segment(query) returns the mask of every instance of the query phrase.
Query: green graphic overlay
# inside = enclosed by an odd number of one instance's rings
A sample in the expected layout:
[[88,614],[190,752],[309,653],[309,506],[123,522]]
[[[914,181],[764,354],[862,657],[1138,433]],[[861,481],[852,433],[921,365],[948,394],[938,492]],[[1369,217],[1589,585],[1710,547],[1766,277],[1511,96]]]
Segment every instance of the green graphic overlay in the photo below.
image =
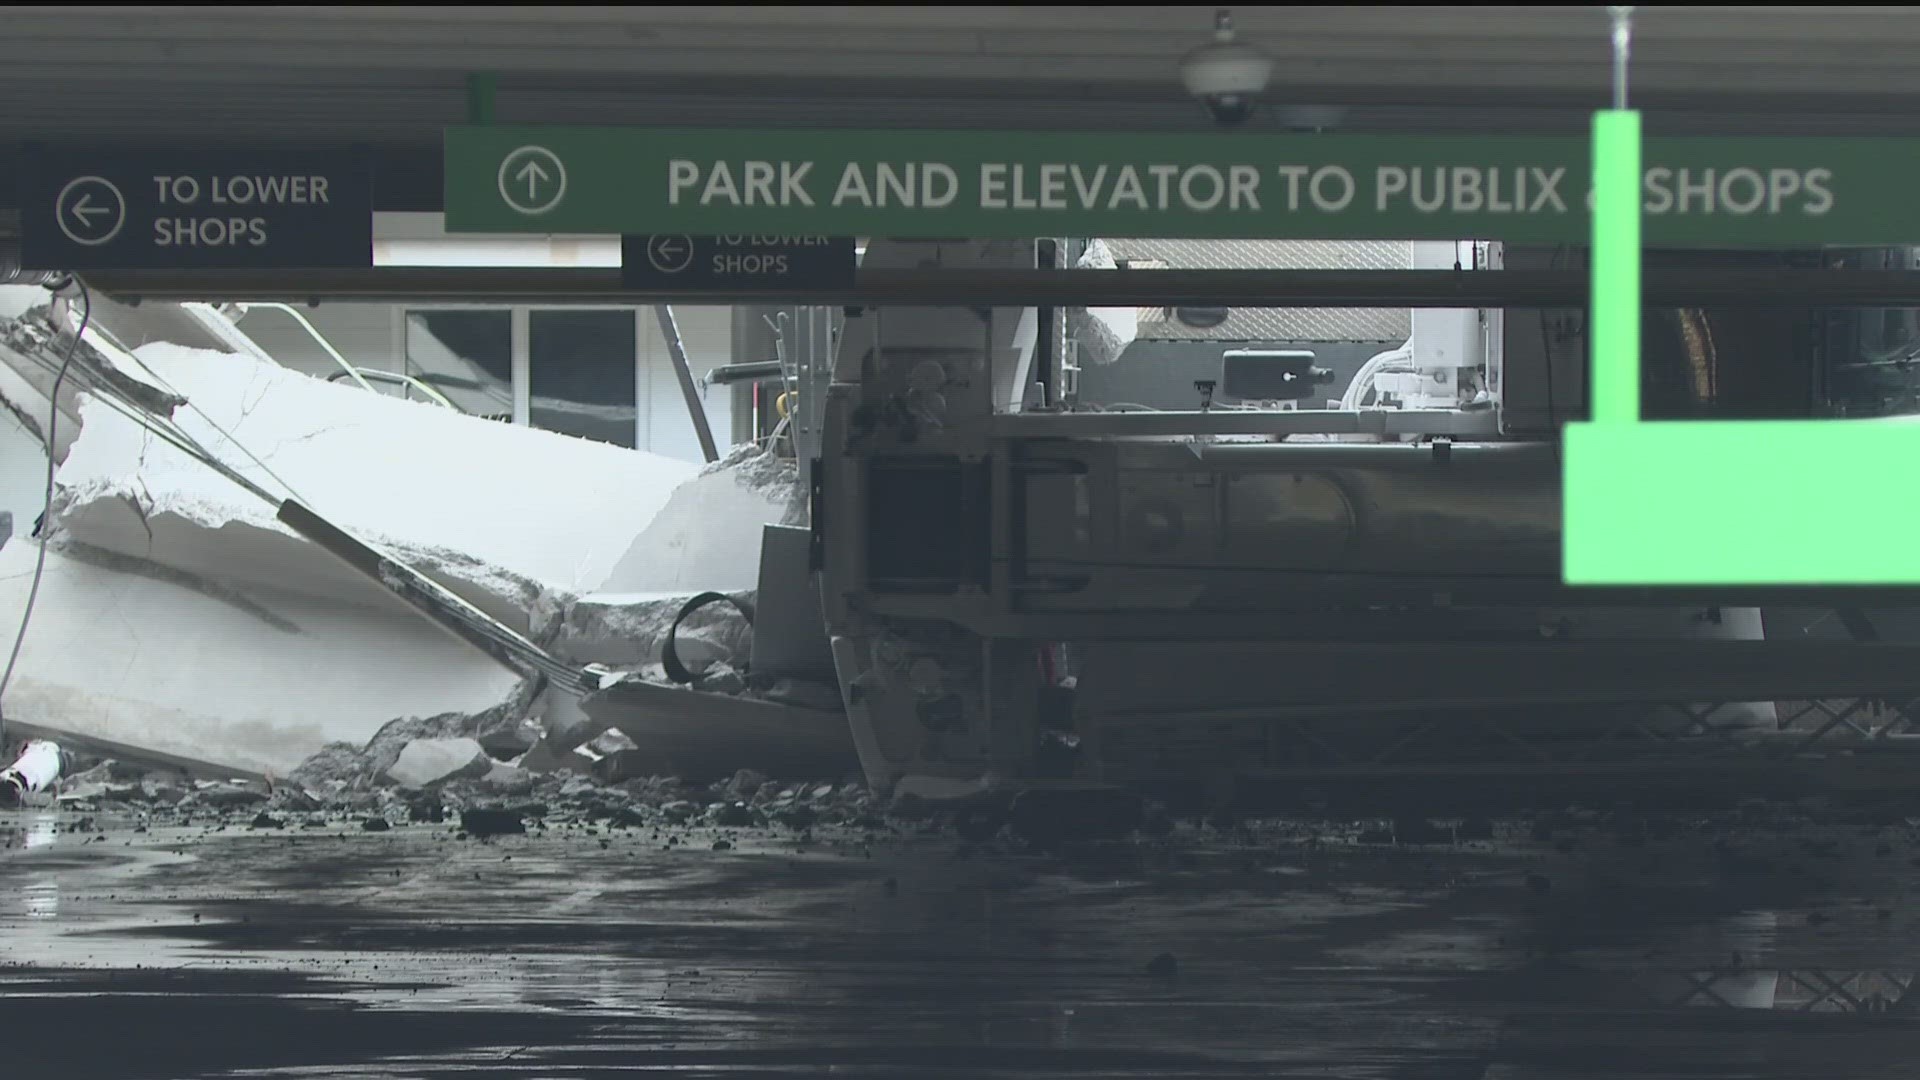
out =
[[[1920,460],[1920,420],[1639,422],[1641,208],[1635,199],[1641,152],[1639,114],[1624,110],[1597,113],[1593,130],[1594,188],[1592,287],[1593,422],[1566,425],[1564,454],[1563,575],[1568,585],[1699,586],[1920,585],[1920,501],[1902,491]],[[1837,523],[1869,522],[1882,543],[1844,543]]]
[[[446,226],[450,231],[489,232],[1024,238],[1051,236],[1286,239],[1477,239],[1578,244],[1589,235],[1590,147],[1579,137],[1091,133],[917,131],[648,129],[479,125],[448,128],[444,140]],[[1662,247],[1920,243],[1920,207],[1906,178],[1920,174],[1920,139],[1675,138],[1649,140],[1639,181],[1647,244]]]

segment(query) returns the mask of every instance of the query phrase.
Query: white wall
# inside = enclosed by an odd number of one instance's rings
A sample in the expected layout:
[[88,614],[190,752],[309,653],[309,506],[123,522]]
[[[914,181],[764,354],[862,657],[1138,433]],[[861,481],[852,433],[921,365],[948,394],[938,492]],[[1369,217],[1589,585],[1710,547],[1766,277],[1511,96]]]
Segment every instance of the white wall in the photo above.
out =
[[[46,728],[238,769],[284,775],[330,741],[362,745],[386,723],[399,717],[478,712],[511,701],[519,681],[512,673],[415,614],[256,589],[215,595],[149,574],[107,569],[49,551],[44,581],[6,703],[9,719]],[[35,547],[11,542],[0,553],[0,619],[10,644],[31,584]]]

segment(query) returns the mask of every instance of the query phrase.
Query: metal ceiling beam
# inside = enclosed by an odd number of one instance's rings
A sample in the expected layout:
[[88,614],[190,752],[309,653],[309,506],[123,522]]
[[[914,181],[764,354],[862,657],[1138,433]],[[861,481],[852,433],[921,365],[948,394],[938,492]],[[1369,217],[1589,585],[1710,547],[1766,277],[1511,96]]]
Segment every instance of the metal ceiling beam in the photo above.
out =
[[[860,275],[851,287],[748,295],[719,291],[684,291],[666,296],[623,288],[618,269],[564,268],[375,267],[349,270],[255,271],[98,271],[82,275],[94,289],[123,300],[323,302],[461,301],[599,303],[779,301],[808,304],[1142,307],[1165,306],[1291,307],[1580,308],[1587,303],[1588,283],[1585,271],[1467,271],[1171,270],[1159,271],[897,271]],[[1643,302],[1650,307],[1920,307],[1920,273],[1893,271],[1650,269],[1643,273]]]

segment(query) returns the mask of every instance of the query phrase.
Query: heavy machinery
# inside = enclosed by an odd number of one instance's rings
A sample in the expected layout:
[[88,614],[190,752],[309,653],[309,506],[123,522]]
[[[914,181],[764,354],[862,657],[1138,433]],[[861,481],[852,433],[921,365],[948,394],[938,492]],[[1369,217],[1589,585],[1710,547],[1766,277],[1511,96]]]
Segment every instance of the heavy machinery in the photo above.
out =
[[[1622,762],[1606,745],[1623,731],[1660,745],[1701,738],[1804,749],[1814,732],[1784,729],[1807,716],[1885,744],[1897,725],[1860,726],[1857,715],[1906,705],[1920,690],[1911,647],[1881,641],[1857,594],[1704,593],[1574,590],[1561,585],[1557,425],[1585,413],[1582,311],[1418,309],[1407,346],[1383,351],[1327,409],[1311,354],[1224,349],[1219,379],[1200,381],[1189,409],[1111,409],[1065,396],[1056,314],[1030,307],[879,306],[846,309],[824,396],[812,474],[813,554],[835,661],[862,766],[875,787],[951,797],[1012,784],[1140,784],[1172,793],[1257,778],[1382,772],[1417,742],[1451,776],[1501,769],[1545,777]],[[1917,343],[1883,312],[1817,312],[1809,303],[1649,311],[1645,399],[1649,417],[1863,415],[1898,411]],[[872,242],[861,273],[918,267],[1018,271],[1049,263],[1045,243]],[[1904,252],[1649,254],[1650,269],[1884,267]],[[1571,267],[1579,253],[1465,243],[1414,246],[1413,266],[1479,270]],[[1572,733],[1583,750],[1574,764],[1541,747]],[[1842,637],[1804,633],[1810,622],[1848,628]],[[1832,374],[1870,391],[1822,384]]]

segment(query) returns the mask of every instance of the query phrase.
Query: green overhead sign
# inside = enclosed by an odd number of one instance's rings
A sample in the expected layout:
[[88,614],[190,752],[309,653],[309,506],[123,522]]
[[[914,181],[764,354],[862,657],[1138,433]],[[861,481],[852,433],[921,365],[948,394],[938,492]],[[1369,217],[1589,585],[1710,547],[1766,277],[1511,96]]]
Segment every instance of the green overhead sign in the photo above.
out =
[[[995,238],[1069,235],[1149,238],[1462,239],[1584,243],[1590,227],[1590,146],[1584,138],[1217,134],[1087,134],[919,131],[770,131],[492,126],[451,127],[445,134],[445,214],[449,231],[727,235],[772,234]],[[1920,140],[1689,138],[1646,141],[1642,195],[1648,246],[1781,246],[1920,242],[1920,207],[1908,178],[1920,174]]]

